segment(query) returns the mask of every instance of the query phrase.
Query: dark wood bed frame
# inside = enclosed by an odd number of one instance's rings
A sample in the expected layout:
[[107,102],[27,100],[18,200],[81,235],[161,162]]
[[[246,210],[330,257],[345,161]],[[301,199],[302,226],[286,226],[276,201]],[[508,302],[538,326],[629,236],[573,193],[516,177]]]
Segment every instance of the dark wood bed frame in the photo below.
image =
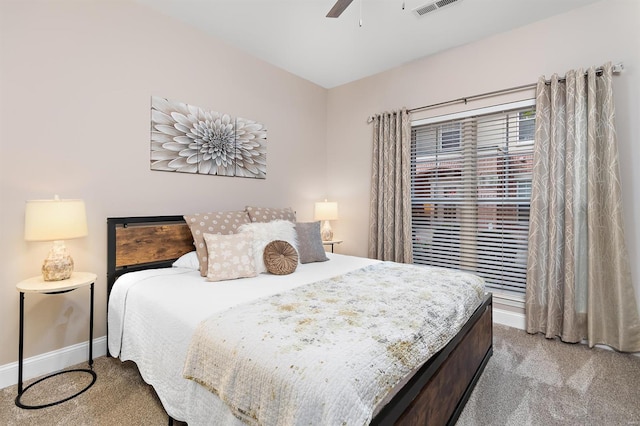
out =
[[[480,306],[461,330],[446,346],[423,365],[419,370],[379,413],[372,421],[371,425],[451,425],[455,424],[493,352],[492,343],[492,295],[488,292]],[[124,273],[153,268],[169,267],[180,256],[194,249],[192,235],[182,216],[148,216],[108,218],[108,245],[107,298],[116,279]]]

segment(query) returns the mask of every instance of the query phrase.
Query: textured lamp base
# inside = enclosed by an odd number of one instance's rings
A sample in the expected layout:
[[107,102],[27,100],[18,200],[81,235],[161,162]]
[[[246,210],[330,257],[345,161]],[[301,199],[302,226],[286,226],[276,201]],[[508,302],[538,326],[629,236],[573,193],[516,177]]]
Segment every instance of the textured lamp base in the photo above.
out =
[[74,263],[66,248],[63,241],[55,241],[48,255],[43,264],[42,269],[43,279],[46,281],[55,281],[64,280],[70,278],[73,271]]
[[333,232],[330,225],[328,220],[325,220],[322,225],[321,232],[321,237],[322,241],[332,241],[333,239]]

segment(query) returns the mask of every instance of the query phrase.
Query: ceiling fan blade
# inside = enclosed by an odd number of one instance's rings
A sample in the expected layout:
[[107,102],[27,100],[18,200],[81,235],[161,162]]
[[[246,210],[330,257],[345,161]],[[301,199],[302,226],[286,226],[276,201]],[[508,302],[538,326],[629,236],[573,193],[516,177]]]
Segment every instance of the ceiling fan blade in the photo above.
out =
[[347,7],[351,4],[353,0],[337,0],[333,7],[332,8],[328,13],[326,17],[336,18],[340,16]]

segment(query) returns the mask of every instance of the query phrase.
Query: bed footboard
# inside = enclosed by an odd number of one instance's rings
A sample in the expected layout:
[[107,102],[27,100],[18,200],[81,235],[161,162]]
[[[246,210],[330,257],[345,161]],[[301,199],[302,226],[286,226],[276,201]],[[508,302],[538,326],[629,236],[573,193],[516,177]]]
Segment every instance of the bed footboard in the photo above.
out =
[[396,396],[372,421],[371,425],[451,425],[455,424],[493,352],[492,343],[492,294],[487,294],[482,304],[454,339],[434,357],[423,366],[420,370]]

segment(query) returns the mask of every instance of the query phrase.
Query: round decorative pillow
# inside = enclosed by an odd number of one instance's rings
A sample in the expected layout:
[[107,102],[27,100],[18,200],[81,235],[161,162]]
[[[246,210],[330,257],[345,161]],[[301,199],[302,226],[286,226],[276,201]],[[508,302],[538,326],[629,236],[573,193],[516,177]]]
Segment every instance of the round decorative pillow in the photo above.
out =
[[297,267],[298,261],[298,254],[295,248],[287,242],[282,240],[276,240],[267,244],[264,250],[263,259],[268,272],[279,275],[286,275],[294,272]]

